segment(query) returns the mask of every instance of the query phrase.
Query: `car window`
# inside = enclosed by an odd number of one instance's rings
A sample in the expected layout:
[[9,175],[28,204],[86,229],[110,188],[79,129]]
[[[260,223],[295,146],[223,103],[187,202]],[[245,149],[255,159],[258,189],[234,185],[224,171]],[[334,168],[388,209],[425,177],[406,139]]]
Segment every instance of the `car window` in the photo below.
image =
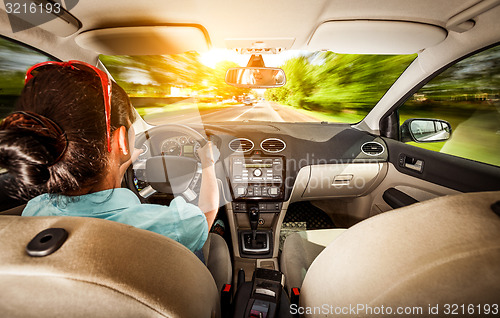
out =
[[0,119],[2,119],[13,110],[16,101],[24,85],[24,79],[26,70],[34,64],[52,59],[50,57],[16,42],[0,37]]
[[431,118],[440,119],[450,122],[452,129],[452,137],[445,142],[421,143],[410,142],[409,144],[431,150],[494,165],[500,166],[500,45],[471,56],[455,64],[429,82],[410,98],[399,110],[401,124],[409,118]]
[[138,112],[148,123],[155,125],[171,123],[186,123],[242,121],[301,122],[331,122],[356,123],[363,119],[417,55],[371,55],[339,54],[331,52],[315,52],[291,50],[275,55],[262,55],[267,67],[281,67],[286,73],[286,83],[282,88],[254,89],[233,87],[225,83],[226,72],[229,68],[247,65],[250,55],[241,54],[228,50],[216,50],[200,54],[193,52],[173,55],[155,56],[118,56],[100,55],[101,60],[117,82],[126,90]]

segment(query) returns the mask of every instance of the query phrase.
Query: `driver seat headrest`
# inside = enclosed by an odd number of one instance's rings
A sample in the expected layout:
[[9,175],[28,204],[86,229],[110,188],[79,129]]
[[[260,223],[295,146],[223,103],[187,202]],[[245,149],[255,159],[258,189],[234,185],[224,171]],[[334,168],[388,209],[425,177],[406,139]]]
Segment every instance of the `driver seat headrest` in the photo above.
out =
[[[216,285],[208,269],[193,253],[179,243],[161,235],[116,222],[98,219],[74,217],[34,217],[0,216],[0,306],[0,311],[4,317],[38,317],[42,316],[93,317],[211,317],[218,316],[220,312],[219,298]],[[49,228],[63,228],[69,234],[61,247],[51,254],[43,257],[34,257],[27,254],[26,246],[39,233]]]
[[[425,316],[444,317],[444,304],[473,304],[480,305],[497,303],[500,290],[500,218],[491,208],[500,198],[500,192],[482,192],[441,197],[377,215],[350,228],[323,250],[314,261],[306,274],[301,291],[301,306],[311,308],[320,307],[325,304],[338,308],[365,306],[365,310],[335,315],[340,316],[370,317],[389,316],[380,313],[381,306],[390,307],[394,310],[398,308],[421,307],[424,312],[403,315],[407,317],[421,317]],[[429,314],[429,308],[439,304],[439,314]],[[315,317],[320,315],[310,314],[305,317]]]

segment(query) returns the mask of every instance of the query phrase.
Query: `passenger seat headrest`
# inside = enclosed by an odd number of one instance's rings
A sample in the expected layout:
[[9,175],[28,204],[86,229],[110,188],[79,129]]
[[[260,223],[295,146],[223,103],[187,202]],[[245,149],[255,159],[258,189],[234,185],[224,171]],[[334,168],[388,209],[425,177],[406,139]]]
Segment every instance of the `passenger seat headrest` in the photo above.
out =
[[[423,314],[414,314],[417,318],[429,315],[428,306],[451,304],[488,304],[497,303],[500,292],[500,220],[489,207],[500,198],[500,192],[483,192],[445,196],[381,214],[364,221],[351,228],[326,248],[314,261],[306,274],[301,290],[301,306],[320,307],[326,304],[335,308],[361,305],[376,308],[383,306],[392,308],[414,306],[423,308]],[[377,316],[365,310],[357,313],[356,317]],[[434,317],[445,316],[442,311]],[[305,317],[317,317],[313,314]]]

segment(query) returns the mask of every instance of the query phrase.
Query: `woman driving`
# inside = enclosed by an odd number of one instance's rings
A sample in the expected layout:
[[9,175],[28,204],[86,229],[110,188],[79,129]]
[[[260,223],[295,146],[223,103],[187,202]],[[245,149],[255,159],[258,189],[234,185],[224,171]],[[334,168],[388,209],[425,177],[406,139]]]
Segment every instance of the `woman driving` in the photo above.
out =
[[158,233],[174,239],[194,251],[200,250],[205,242],[218,210],[219,197],[210,142],[198,151],[202,167],[202,176],[199,207],[188,203],[181,197],[176,197],[169,206],[142,204],[132,191],[121,187],[122,178],[129,166],[141,152],[134,149],[135,135],[132,125],[136,114],[125,91],[109,79],[106,73],[88,64],[77,61],[63,62],[44,62],[31,67],[26,74],[25,84],[15,111],[5,118],[0,125],[0,165],[9,171],[10,178],[2,186],[11,196],[29,201],[22,216],[77,216],[92,217],[116,221]]

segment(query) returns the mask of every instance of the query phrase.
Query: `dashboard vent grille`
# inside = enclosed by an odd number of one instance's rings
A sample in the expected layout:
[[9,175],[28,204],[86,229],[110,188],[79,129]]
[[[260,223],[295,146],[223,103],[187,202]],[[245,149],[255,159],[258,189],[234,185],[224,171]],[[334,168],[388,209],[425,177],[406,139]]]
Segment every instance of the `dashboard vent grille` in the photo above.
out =
[[376,156],[381,154],[384,152],[384,148],[383,145],[377,142],[365,142],[361,147],[362,152],[367,155],[372,156]]
[[261,142],[261,148],[266,151],[269,152],[275,153],[283,151],[286,147],[286,145],[284,141],[280,139],[274,138],[268,138]]
[[238,139],[234,139],[229,143],[229,147],[232,151],[237,152],[247,152],[252,150],[254,146],[254,144],[251,140],[244,138],[236,138]]

